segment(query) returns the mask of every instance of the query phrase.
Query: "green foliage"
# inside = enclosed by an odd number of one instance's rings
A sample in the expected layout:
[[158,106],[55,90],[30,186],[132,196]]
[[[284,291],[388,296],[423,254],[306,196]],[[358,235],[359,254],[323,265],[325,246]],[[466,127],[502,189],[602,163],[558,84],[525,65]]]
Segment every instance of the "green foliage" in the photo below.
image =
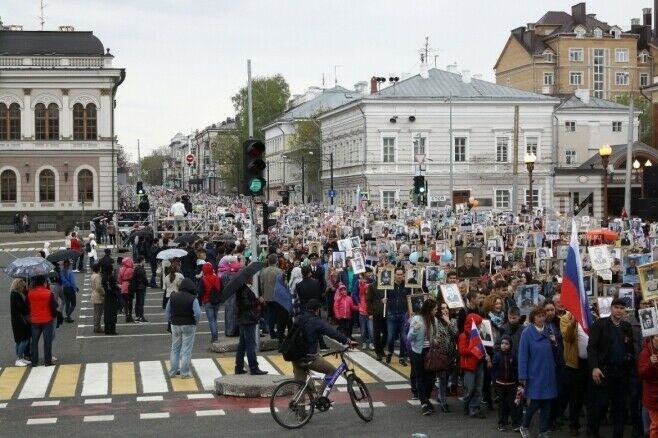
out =
[[217,159],[218,172],[224,183],[225,190],[229,192],[236,192],[239,186],[242,169],[239,164],[242,158],[241,145],[240,141],[237,135],[219,135],[212,140],[211,146],[213,151],[212,156]]
[[151,154],[142,158],[141,162],[142,180],[149,185],[163,185],[163,178],[162,165],[167,160],[168,152],[166,147],[152,150]]
[[302,156],[304,157],[305,179],[306,192],[314,199],[321,199],[321,186],[319,178],[319,174],[322,164],[322,160],[321,133],[319,124],[314,117],[310,119],[297,121],[295,125],[295,131],[290,138],[290,145],[291,149],[288,155],[290,160],[301,166]]
[[[650,102],[646,99],[639,95],[634,95],[634,111],[635,115],[639,115],[639,133],[638,137],[640,141],[647,144],[651,144],[651,123]],[[617,102],[624,105],[629,105],[630,103],[631,95],[627,93],[617,98]]]

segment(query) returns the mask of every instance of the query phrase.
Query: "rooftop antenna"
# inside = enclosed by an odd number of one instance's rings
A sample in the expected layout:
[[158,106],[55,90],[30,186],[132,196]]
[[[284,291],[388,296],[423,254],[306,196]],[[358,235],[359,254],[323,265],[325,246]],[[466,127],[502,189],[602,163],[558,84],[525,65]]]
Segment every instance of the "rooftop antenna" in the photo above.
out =
[[325,86],[325,74],[323,71],[322,76],[322,88],[326,87]]
[[336,87],[338,83],[337,76],[337,68],[342,66],[340,65],[334,65],[334,74],[335,78],[334,83],[335,81],[335,85]]
[[42,32],[44,30],[45,18],[44,10],[47,5],[48,4],[45,4],[43,0],[40,0],[40,15],[36,17],[38,18],[40,22],[40,27]]
[[420,58],[421,63],[428,64],[429,60],[430,54],[434,54],[434,66],[436,69],[437,63],[437,59],[439,55],[437,54],[440,50],[430,47],[429,42],[429,38],[427,35],[425,38],[425,43],[423,47],[421,47],[418,51]]

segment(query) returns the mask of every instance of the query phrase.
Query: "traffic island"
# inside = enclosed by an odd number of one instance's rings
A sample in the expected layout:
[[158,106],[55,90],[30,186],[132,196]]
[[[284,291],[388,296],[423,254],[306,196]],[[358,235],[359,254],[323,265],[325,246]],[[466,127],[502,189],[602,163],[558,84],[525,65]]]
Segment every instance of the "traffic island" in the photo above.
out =
[[[208,347],[208,351],[215,353],[225,353],[236,352],[239,341],[239,337],[225,337],[221,336],[219,342],[220,343],[213,343]],[[268,337],[260,338],[260,351],[274,351],[278,350],[278,342],[276,339],[272,339]]]
[[[282,381],[293,378],[293,376],[271,375],[257,375],[243,374],[241,375],[228,375],[219,377],[215,379],[215,391],[217,395],[236,397],[255,398],[269,398],[274,390]],[[280,394],[283,395],[291,395],[289,394]]]

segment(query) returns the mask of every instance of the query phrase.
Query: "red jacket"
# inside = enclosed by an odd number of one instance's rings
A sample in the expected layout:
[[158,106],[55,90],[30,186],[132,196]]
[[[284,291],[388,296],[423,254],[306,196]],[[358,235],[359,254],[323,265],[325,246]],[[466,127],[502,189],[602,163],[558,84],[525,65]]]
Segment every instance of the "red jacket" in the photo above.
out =
[[337,289],[334,298],[334,314],[336,319],[352,319],[352,310],[358,310],[358,306],[354,305],[352,297],[348,294],[345,286],[341,283]]
[[121,294],[126,295],[130,293],[130,282],[133,276],[134,272],[134,264],[132,258],[127,257],[122,260],[122,265],[119,270],[118,275],[117,281],[120,287]]
[[643,398],[642,403],[646,408],[653,411],[658,410],[658,364],[652,364],[649,357],[653,354],[658,354],[658,350],[654,350],[651,341],[651,337],[646,339],[638,360],[638,373],[643,385],[642,396]]
[[55,315],[53,309],[57,308],[56,302],[52,303],[55,300],[54,295],[46,286],[38,286],[29,290],[27,296],[27,300],[29,304],[31,322],[35,324],[45,324],[51,322]]
[[210,295],[213,283],[218,291],[221,291],[221,282],[220,278],[215,273],[212,264],[207,261],[202,267],[203,276],[201,280],[203,288],[202,294],[200,298],[202,306],[210,300]]
[[71,244],[71,249],[80,252],[81,250],[81,246],[80,242],[77,237],[73,238],[72,238],[70,242]]
[[368,315],[367,302],[366,298],[368,287],[369,289],[369,284],[367,281],[359,280],[359,301],[358,308],[360,315]]
[[473,320],[478,327],[481,324],[482,320],[481,316],[475,313],[472,313],[467,315],[464,325],[464,331],[459,335],[458,342],[458,350],[460,357],[460,368],[467,371],[474,371],[477,367],[479,361],[483,359],[483,356],[476,354],[470,341],[470,333]]

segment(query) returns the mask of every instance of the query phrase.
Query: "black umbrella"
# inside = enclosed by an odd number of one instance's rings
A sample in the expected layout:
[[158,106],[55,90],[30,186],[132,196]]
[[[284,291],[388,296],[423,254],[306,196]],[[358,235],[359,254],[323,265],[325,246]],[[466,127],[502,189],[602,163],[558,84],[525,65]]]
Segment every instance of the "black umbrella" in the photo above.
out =
[[225,216],[223,217],[228,218],[235,218],[235,217],[233,213],[227,213],[223,215]]
[[222,242],[233,242],[237,240],[237,239],[235,235],[225,234],[217,237],[216,240]]
[[225,301],[229,298],[241,287],[246,284],[248,279],[265,267],[265,263],[257,261],[251,263],[244,268],[223,288],[221,300]]
[[59,250],[52,253],[46,258],[49,261],[54,264],[66,260],[74,260],[78,258],[80,254],[79,252],[71,249],[66,249],[62,250]]
[[173,241],[176,243],[188,243],[196,241],[200,239],[199,235],[193,234],[186,234],[184,235],[179,236]]

